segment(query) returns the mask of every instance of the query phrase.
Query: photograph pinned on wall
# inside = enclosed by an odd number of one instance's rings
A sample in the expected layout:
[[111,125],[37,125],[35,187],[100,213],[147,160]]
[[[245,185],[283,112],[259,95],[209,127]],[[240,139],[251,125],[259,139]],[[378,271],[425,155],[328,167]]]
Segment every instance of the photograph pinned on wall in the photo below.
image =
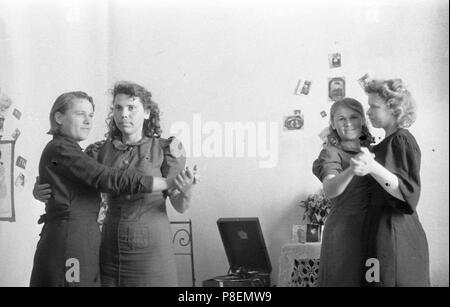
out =
[[309,94],[312,82],[312,81],[305,80],[304,84],[303,85],[301,90],[301,94],[306,95],[308,95]]
[[12,138],[16,141],[20,135],[21,133],[19,129],[17,127],[12,134]]
[[369,81],[370,81],[370,77],[368,73],[367,73],[362,76],[362,77],[357,80],[363,90],[365,91],[365,88]]
[[294,94],[297,95],[307,95],[309,94],[312,83],[312,81],[299,79]]
[[341,57],[341,53],[331,53],[333,54],[329,54],[329,64],[330,68],[335,68],[340,67],[342,66]]
[[14,199],[13,194],[13,177],[14,169],[13,165],[14,149],[14,141],[0,141],[0,221],[8,221],[12,222],[15,221]]
[[329,100],[335,102],[345,97],[345,77],[334,77],[328,79],[328,96]]
[[301,110],[294,110],[294,115],[286,116],[284,118],[284,130],[299,130],[303,128],[304,124],[304,117],[302,113],[301,115]]
[[292,243],[306,243],[306,233],[307,229],[306,225],[301,225],[296,224],[292,225]]
[[15,186],[18,187],[23,187],[25,184],[25,175],[21,173],[17,176],[17,177],[15,181]]
[[25,169],[26,167],[27,160],[21,156],[18,156],[16,160],[16,165],[21,168]]
[[323,109],[320,113],[321,117],[323,118],[327,116],[327,112],[324,110]]
[[22,114],[19,110],[15,108],[13,111],[13,116],[17,118],[19,121],[20,119],[22,115]]

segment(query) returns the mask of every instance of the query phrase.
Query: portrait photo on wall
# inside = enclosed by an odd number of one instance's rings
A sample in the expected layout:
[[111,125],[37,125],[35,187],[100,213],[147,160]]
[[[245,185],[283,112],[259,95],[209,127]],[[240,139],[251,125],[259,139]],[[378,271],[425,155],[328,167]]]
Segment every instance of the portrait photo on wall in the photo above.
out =
[[341,54],[339,53],[331,53],[333,54],[329,54],[329,64],[330,68],[334,68],[341,67]]
[[0,141],[0,221],[8,221],[12,222],[15,221],[14,199],[13,190],[13,183],[14,161],[13,163],[14,155],[14,141]]
[[294,115],[285,116],[284,119],[284,130],[299,130],[303,128],[304,124],[304,117],[300,110],[294,110]]
[[328,83],[328,94],[329,100],[334,102],[339,100],[345,97],[345,77],[335,77],[333,78],[329,78]]

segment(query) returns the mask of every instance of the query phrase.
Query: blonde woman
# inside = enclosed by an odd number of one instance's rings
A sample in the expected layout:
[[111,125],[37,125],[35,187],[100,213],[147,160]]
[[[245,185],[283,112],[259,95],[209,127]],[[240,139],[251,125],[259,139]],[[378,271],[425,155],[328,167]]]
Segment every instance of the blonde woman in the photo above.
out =
[[369,286],[429,286],[429,256],[427,238],[418,217],[416,210],[419,201],[421,188],[420,175],[421,151],[413,135],[406,129],[414,123],[416,116],[416,107],[410,92],[405,87],[401,79],[373,80],[366,84],[365,90],[368,95],[369,109],[367,114],[374,127],[384,129],[386,134],[384,140],[373,148],[375,158],[366,150],[352,160],[356,175],[362,176],[371,175],[371,199],[364,232],[365,252],[366,260],[371,258],[379,261],[379,276],[364,276]]

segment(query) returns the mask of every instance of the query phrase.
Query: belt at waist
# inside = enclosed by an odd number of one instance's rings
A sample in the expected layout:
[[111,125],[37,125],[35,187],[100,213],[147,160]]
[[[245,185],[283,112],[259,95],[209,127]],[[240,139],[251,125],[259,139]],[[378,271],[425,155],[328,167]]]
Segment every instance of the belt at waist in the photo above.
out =
[[119,204],[128,203],[140,200],[146,201],[154,201],[159,199],[163,199],[163,194],[160,192],[156,192],[154,193],[144,193],[136,194],[114,195],[106,195],[106,201],[108,205],[115,204]]

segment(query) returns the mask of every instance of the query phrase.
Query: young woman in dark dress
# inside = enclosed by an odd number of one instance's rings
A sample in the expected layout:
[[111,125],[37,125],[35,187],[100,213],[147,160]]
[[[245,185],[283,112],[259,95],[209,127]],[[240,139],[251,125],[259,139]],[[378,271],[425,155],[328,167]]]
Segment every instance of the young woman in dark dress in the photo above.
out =
[[429,256],[427,239],[417,214],[416,209],[419,201],[421,184],[420,175],[421,151],[413,135],[406,129],[414,123],[416,116],[415,104],[410,93],[405,87],[401,79],[373,80],[367,83],[365,90],[368,95],[369,109],[367,114],[374,127],[384,129],[386,133],[384,140],[373,148],[375,158],[366,150],[351,160],[356,174],[362,176],[371,174],[371,199],[366,221],[363,238],[366,260],[371,258],[379,260],[379,279],[376,272],[372,270],[375,266],[368,266],[362,277],[368,286],[383,286],[387,287],[402,286],[429,286]]
[[51,128],[49,134],[53,134],[53,138],[47,145],[42,154],[39,166],[39,176],[42,183],[50,185],[53,193],[47,200],[45,211],[38,223],[44,223],[35,254],[30,286],[46,287],[53,286],[101,286],[99,259],[100,235],[97,219],[100,201],[100,195],[99,191],[111,193],[126,193],[131,194],[161,191],[175,186],[172,180],[136,172],[134,169],[113,169],[99,163],[94,159],[83,153],[78,143],[87,138],[91,128],[94,106],[92,98],[83,92],[69,92],[61,95],[57,98],[50,113]]
[[367,177],[355,176],[350,159],[359,153],[361,146],[368,146],[372,139],[366,124],[362,104],[351,98],[345,98],[334,103],[330,111],[330,121],[329,134],[321,152],[313,164],[313,173],[322,181],[325,194],[331,199],[332,208],[325,223],[321,249],[318,286],[323,287],[358,287],[362,285],[360,277],[363,263],[362,234],[363,224],[369,200],[369,186]]
[[171,230],[166,207],[167,197],[175,210],[182,213],[189,207],[191,192],[194,182],[194,174],[188,169],[184,172],[186,160],[183,147],[179,141],[172,137],[168,139],[161,138],[159,111],[158,105],[152,100],[152,94],[144,87],[135,83],[122,81],[115,84],[112,93],[112,112],[108,120],[109,126],[108,139],[98,150],[97,160],[106,165],[124,169],[135,169],[144,174],[175,179],[176,193],[167,192],[143,193],[132,195],[109,193],[106,198],[108,209],[102,231],[101,260],[102,286],[112,287],[117,286],[137,287],[174,286],[178,285]]

